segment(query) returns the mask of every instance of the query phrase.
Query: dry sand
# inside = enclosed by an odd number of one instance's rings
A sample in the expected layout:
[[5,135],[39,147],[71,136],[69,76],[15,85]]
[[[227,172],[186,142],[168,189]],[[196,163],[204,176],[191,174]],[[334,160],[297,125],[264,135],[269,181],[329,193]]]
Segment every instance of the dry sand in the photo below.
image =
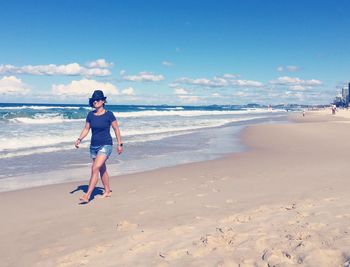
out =
[[88,205],[78,205],[78,197],[82,194],[81,187],[84,183],[72,183],[1,193],[0,250],[1,266],[210,266],[350,266],[350,186],[349,171],[350,167],[349,116],[326,115],[321,112],[307,112],[304,118],[300,114],[290,117],[295,123],[280,125],[273,124],[247,127],[242,134],[242,139],[248,148],[247,152],[236,154],[222,159],[167,168],[136,174],[111,178],[113,197],[99,200],[97,195]]

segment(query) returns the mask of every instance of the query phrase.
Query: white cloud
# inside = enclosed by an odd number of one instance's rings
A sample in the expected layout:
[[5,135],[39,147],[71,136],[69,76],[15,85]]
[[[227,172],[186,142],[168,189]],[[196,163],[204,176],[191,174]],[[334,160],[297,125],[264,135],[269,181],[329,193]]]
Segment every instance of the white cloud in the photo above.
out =
[[214,93],[210,96],[215,97],[220,97],[222,96],[218,93]]
[[171,88],[175,88],[179,87],[179,84],[177,83],[170,83],[169,86]]
[[174,64],[171,62],[167,61],[163,61],[162,64],[163,65],[169,67],[173,66]]
[[299,67],[290,65],[286,66],[281,66],[277,67],[277,71],[281,72],[286,71],[291,72],[295,72],[299,70]]
[[319,80],[314,79],[308,80],[303,80],[297,77],[293,77],[283,76],[284,77],[280,77],[275,80],[270,81],[271,84],[284,85],[298,85],[311,86],[315,86],[322,85],[322,82]]
[[233,95],[234,96],[241,97],[245,97],[249,96],[249,94],[245,92],[241,91],[236,91],[238,92],[234,92]]
[[128,88],[123,89],[121,92],[122,95],[126,95],[131,96],[135,94],[134,91],[135,90],[131,87],[126,87]]
[[233,74],[225,74],[221,77],[228,79],[233,79],[241,77],[239,76],[241,75]]
[[178,98],[184,103],[188,104],[197,103],[199,101],[199,97],[198,96],[188,95],[178,95]]
[[237,81],[233,81],[232,84],[237,85],[241,87],[260,87],[264,85],[261,82],[245,80],[235,80]]
[[0,80],[0,94],[7,95],[25,95],[29,93],[30,91],[30,89],[19,79],[14,76],[5,76],[1,79]]
[[156,82],[161,81],[165,79],[163,75],[157,75],[150,72],[147,72],[143,71],[136,75],[125,75],[125,71],[123,69],[120,73],[121,76],[123,80],[129,81],[140,82]]
[[108,95],[118,95],[119,93],[118,89],[112,84],[110,83],[105,83],[96,81],[96,80],[83,79],[78,81],[73,81],[68,84],[66,84],[52,85],[52,92],[54,95],[63,96],[83,96],[87,97],[91,96],[92,92],[97,89],[103,90],[105,95],[108,97]]
[[174,91],[175,94],[180,95],[187,95],[190,93],[188,91],[183,88],[175,88]]
[[86,76],[108,76],[111,74],[110,70],[102,68],[88,68],[81,66],[77,63],[69,63],[71,64],[61,65],[50,64],[48,65],[29,65],[18,67],[11,65],[0,65],[0,74],[18,74],[41,75],[50,75],[48,76],[56,75],[79,76],[79,75]]
[[244,80],[240,80],[234,79],[238,76],[230,74],[226,74],[223,76],[216,76],[212,79],[203,78],[193,79],[185,77],[180,78],[175,81],[175,85],[177,83],[190,85],[194,85],[206,87],[213,87],[211,88],[220,87],[227,87],[231,86],[246,87],[260,87],[264,85],[260,82],[256,81]]
[[303,91],[309,88],[301,85],[293,85],[288,87],[290,88],[288,89],[295,91]]
[[315,86],[322,85],[322,82],[319,80],[312,79],[304,82],[306,82],[306,85]]
[[90,68],[108,68],[113,66],[113,64],[111,61],[110,63],[105,60],[106,59],[99,59],[88,63],[87,66]]
[[193,79],[185,77],[182,77],[178,79],[174,82],[183,84],[194,85],[209,86],[215,86],[215,84],[210,81],[211,80],[205,78]]

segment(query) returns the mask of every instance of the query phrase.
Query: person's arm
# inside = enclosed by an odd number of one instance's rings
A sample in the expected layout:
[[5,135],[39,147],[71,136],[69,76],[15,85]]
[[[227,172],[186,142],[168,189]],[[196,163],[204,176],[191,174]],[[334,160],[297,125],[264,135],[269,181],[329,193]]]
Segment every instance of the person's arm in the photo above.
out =
[[75,142],[75,147],[78,148],[79,148],[79,146],[82,140],[88,135],[90,128],[90,123],[88,122],[86,122],[85,126],[82,131],[79,137]]
[[117,150],[119,154],[122,153],[123,149],[123,144],[121,138],[120,130],[119,129],[118,123],[115,119],[111,124],[112,127],[115,133],[115,134],[117,141]]

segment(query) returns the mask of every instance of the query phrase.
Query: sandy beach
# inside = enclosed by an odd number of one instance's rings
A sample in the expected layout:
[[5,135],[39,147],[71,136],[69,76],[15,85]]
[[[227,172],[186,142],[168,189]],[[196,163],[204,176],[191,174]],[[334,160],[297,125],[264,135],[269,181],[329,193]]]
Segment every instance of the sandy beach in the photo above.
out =
[[332,117],[327,109],[323,112],[306,112],[305,118],[298,114],[289,117],[293,123],[250,126],[243,130],[241,137],[248,151],[216,160],[194,163],[112,178],[111,183],[113,194],[111,198],[99,200],[100,188],[96,189],[94,198],[88,205],[78,205],[78,199],[87,187],[88,177],[85,182],[69,183],[1,193],[0,250],[1,266],[204,266],[315,266],[319,267],[350,266],[350,181],[349,176],[350,144],[349,140],[350,117],[347,111]]

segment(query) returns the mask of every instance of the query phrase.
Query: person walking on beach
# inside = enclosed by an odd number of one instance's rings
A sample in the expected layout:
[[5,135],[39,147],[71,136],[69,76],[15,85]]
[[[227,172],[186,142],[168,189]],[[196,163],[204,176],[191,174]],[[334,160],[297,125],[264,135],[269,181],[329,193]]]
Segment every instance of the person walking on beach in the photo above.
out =
[[90,153],[92,160],[91,176],[87,192],[79,198],[82,203],[88,203],[92,193],[98,181],[98,175],[99,173],[105,190],[101,198],[110,197],[111,195],[111,191],[109,183],[109,177],[106,166],[106,162],[112,152],[113,144],[112,138],[110,132],[110,127],[112,126],[118,143],[117,148],[118,155],[123,152],[123,145],[117,120],[112,112],[105,109],[106,98],[102,90],[95,90],[89,100],[89,104],[94,110],[89,112],[86,119],[86,123],[79,137],[75,142],[75,147],[78,148],[83,139],[88,135],[90,128],[92,129],[92,134],[90,146]]
[[336,113],[336,105],[332,105],[332,115],[335,115]]

